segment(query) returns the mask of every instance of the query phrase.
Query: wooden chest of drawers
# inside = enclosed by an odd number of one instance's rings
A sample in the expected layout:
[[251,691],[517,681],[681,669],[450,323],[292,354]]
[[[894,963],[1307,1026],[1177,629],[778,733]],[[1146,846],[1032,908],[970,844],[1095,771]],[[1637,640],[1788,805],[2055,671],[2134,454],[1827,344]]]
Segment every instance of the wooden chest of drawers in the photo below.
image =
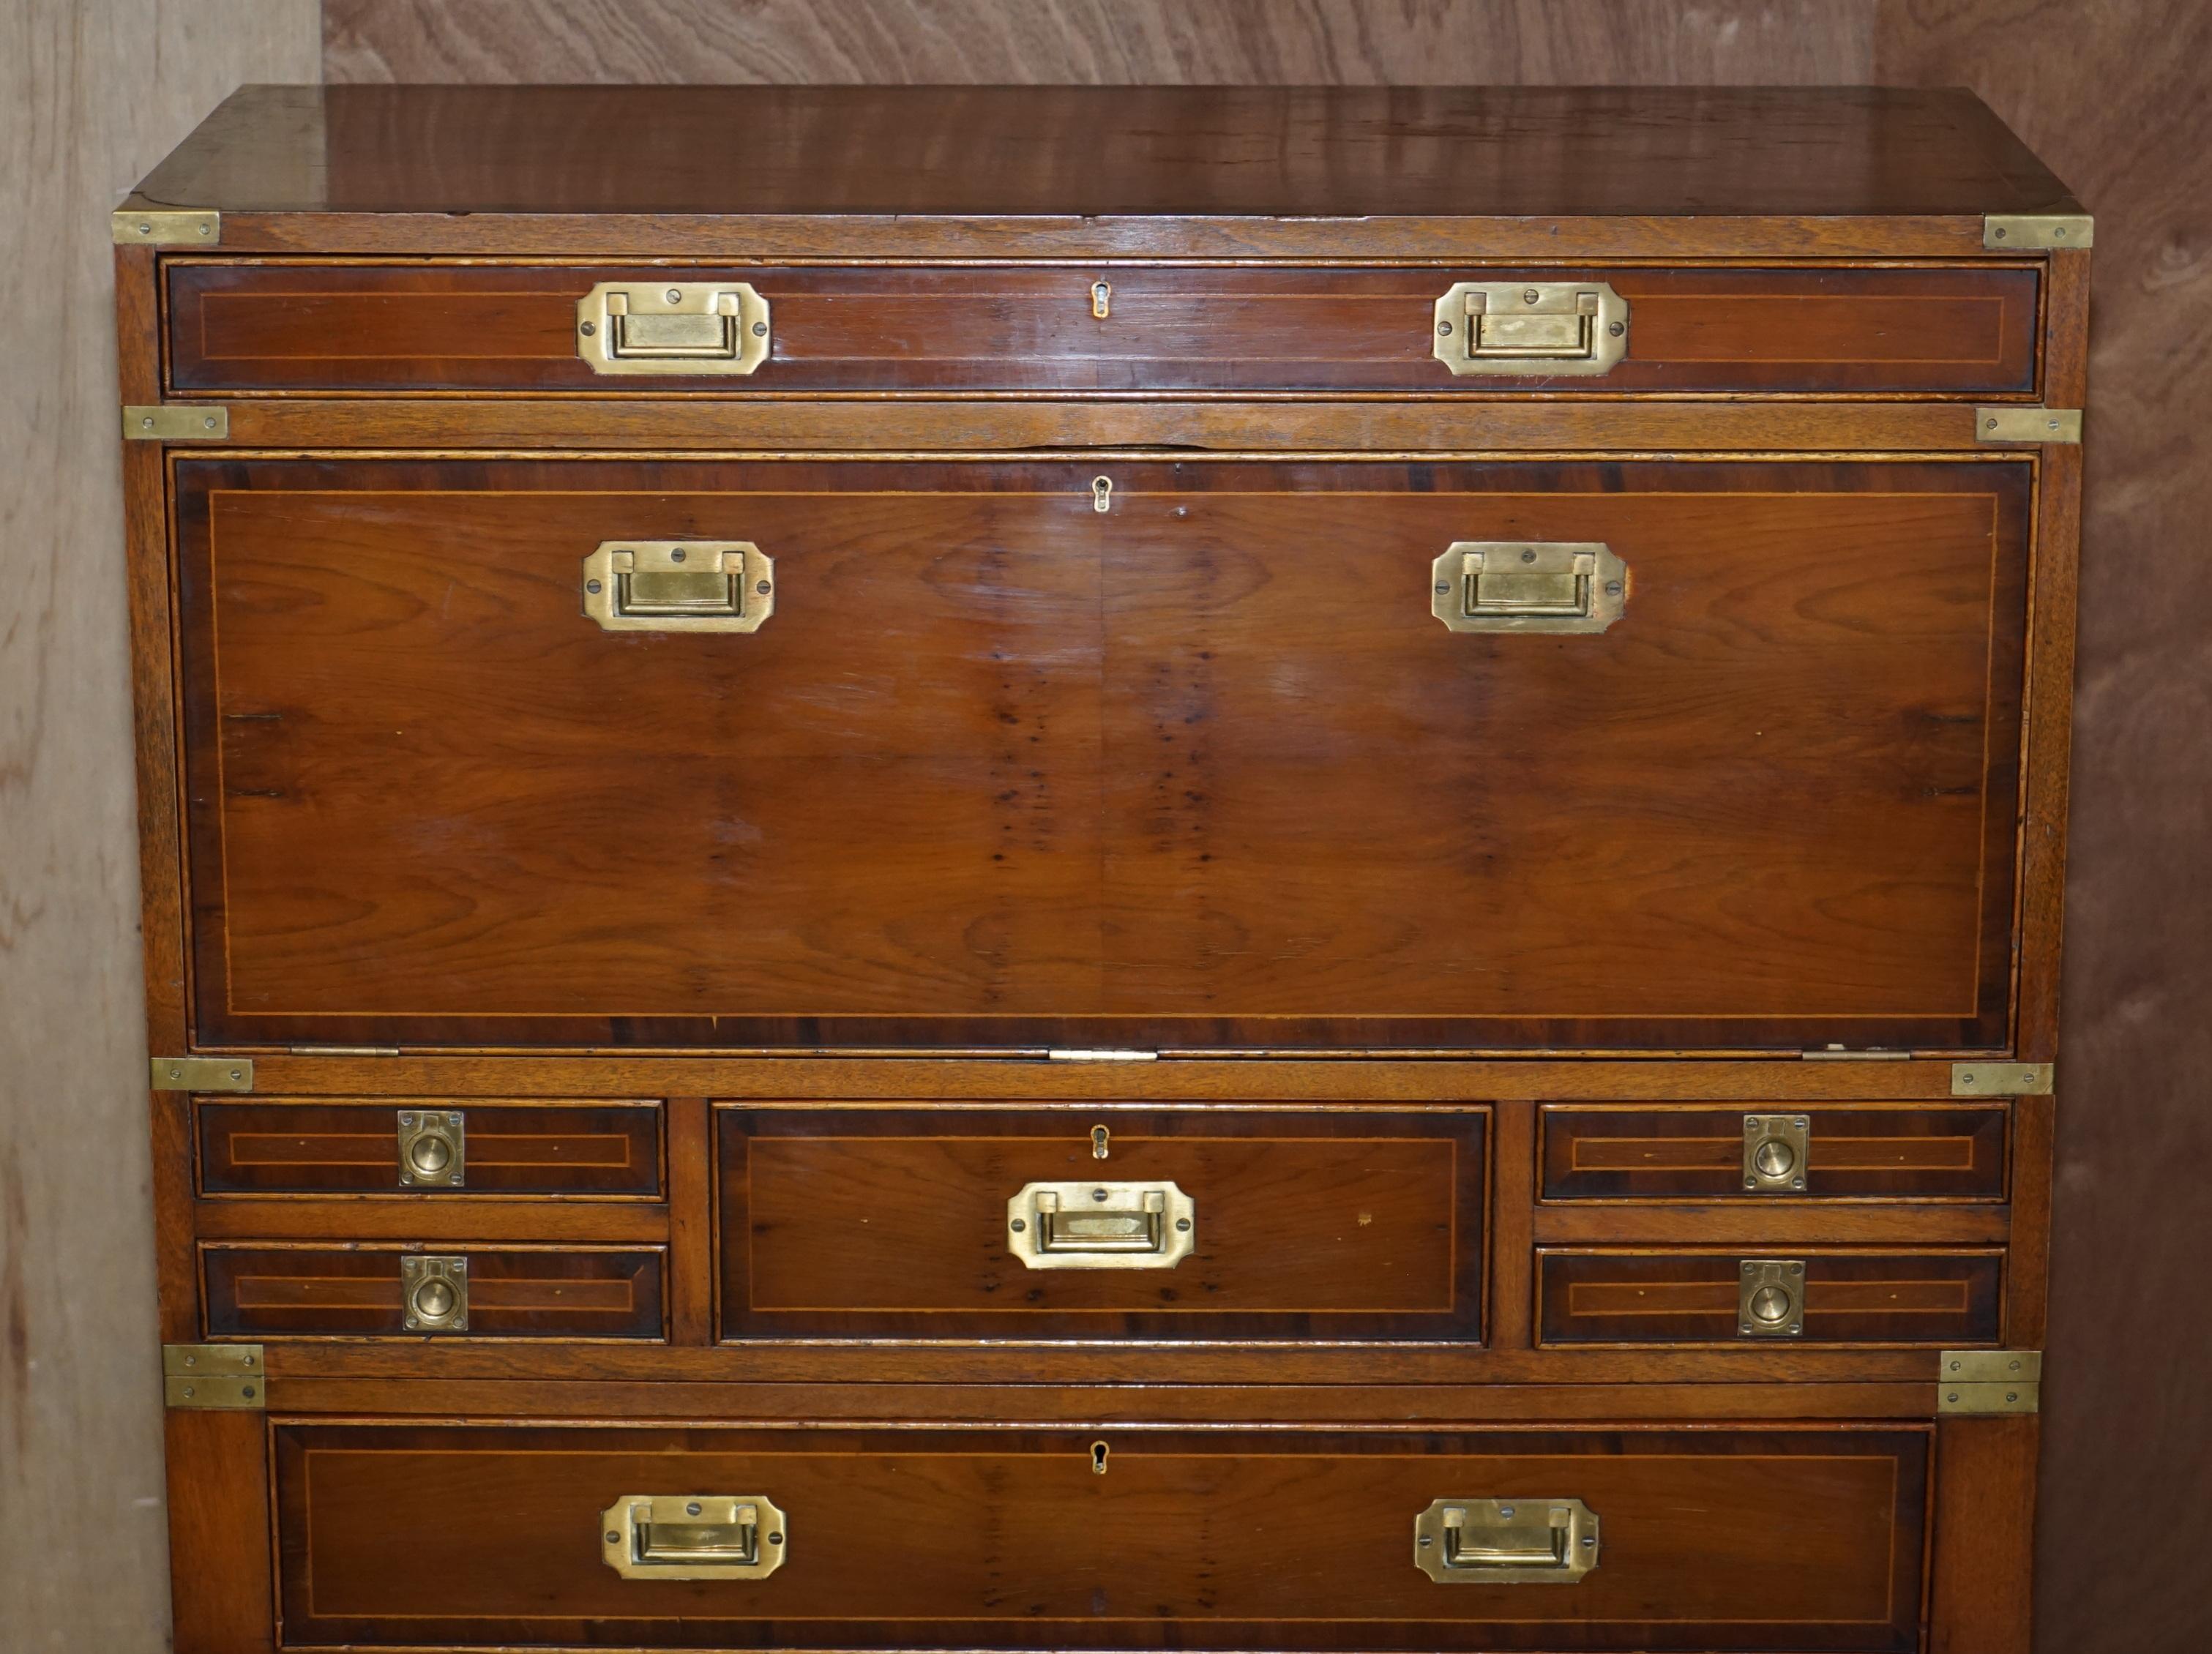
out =
[[235,95],[116,215],[178,1645],[184,1654],[347,1648],[2025,1652],[2045,1274],[2089,220],[1981,106],[1958,93],[261,88]]

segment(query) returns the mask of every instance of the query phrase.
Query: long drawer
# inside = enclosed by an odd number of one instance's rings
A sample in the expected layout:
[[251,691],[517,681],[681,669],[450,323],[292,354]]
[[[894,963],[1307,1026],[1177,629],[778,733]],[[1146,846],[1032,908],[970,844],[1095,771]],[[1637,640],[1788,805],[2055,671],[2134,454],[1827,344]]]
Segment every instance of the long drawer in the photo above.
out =
[[1589,393],[2026,396],[2035,390],[2039,274],[2028,265],[1723,268],[1479,266],[1376,269],[1223,266],[612,266],[182,259],[167,265],[168,381],[177,392],[933,392],[1453,393],[1553,388]]
[[718,1111],[721,1335],[726,1339],[783,1335],[1202,1340],[1227,1338],[1479,1340],[1481,1335],[1487,1110],[1285,1112],[1240,1109],[927,1110],[731,1107]]
[[177,462],[185,752],[199,1040],[499,1047],[933,1045],[1620,1049],[2001,1047],[2008,1039],[2030,468],[2017,459],[1971,462],[1030,463],[282,460],[195,458]]
[[1255,1430],[458,1426],[279,1422],[274,1433],[283,1646],[763,1648],[1862,1651],[1902,1654],[1918,1649],[1932,1433],[1925,1427]]

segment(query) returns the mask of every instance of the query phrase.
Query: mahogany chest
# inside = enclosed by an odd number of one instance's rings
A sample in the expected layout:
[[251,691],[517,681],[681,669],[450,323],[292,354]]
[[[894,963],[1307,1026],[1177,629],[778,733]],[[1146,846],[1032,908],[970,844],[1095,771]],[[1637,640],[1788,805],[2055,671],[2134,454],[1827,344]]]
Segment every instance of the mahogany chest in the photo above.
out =
[[116,214],[176,1633],[179,1654],[352,1649],[1465,1651],[2025,1654],[2038,1426],[2090,219],[1971,96],[1915,91],[248,88],[228,100]]

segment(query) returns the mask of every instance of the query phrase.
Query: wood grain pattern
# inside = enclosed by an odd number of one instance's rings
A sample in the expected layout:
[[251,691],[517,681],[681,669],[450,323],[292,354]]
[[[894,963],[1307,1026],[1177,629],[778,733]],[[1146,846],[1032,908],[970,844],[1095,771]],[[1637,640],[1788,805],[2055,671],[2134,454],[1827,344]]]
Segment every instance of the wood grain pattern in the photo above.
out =
[[[1249,1338],[1344,1340],[1390,1338],[1480,1341],[1483,1291],[1486,1110],[1419,1114],[1236,1112],[908,1111],[726,1108],[718,1110],[721,1335],[729,1341],[793,1335],[941,1339],[994,1337],[1182,1341]],[[1006,1201],[1028,1183],[1097,1182],[1173,1183],[1194,1202],[1194,1250],[1170,1270],[1030,1270],[1009,1250]],[[1107,1128],[1105,1158],[1095,1153],[1094,1126]]]
[[2007,1110],[2002,1105],[1936,1110],[1901,1105],[1878,1109],[1808,1108],[1808,1185],[1801,1195],[1748,1192],[1742,1184],[1746,1116],[1765,1110],[1547,1107],[1542,1110],[1541,1194],[1547,1200],[1708,1198],[1719,1196],[1795,1204],[1849,1197],[2002,1199],[2005,1192]]
[[[1521,265],[1376,271],[1174,266],[687,268],[680,280],[747,283],[770,307],[769,359],[742,380],[668,374],[612,379],[594,373],[578,354],[576,302],[599,283],[668,281],[666,266],[365,265],[214,260],[167,265],[169,383],[177,392],[532,390],[614,393],[1048,390],[1158,396],[1191,391],[1423,392],[1465,398],[1540,388],[1585,394],[1751,392],[2022,397],[2035,386],[2039,274],[2028,267],[1697,271]],[[1607,283],[1628,307],[1627,356],[1601,377],[1456,376],[1433,353],[1436,299],[1462,278],[1500,283]],[[1096,316],[1093,283],[1109,278],[1108,316]]]
[[[527,1646],[616,1641],[675,1647],[1431,1649],[1454,1645],[1554,1650],[1917,1650],[1929,1432],[1907,1430],[1311,1432],[848,1431],[466,1428],[296,1425],[276,1431],[282,1573],[287,1636],[317,1645],[453,1642]],[[1411,1520],[1438,1497],[1582,1497],[1604,1523],[1599,1566],[1572,1590],[1435,1584],[1412,1565]],[[599,1512],[624,1493],[703,1491],[765,1493],[787,1514],[788,1557],[769,1580],[654,1585],[622,1579],[599,1560]],[[890,1525],[900,1533],[896,1565],[856,1568]],[[1106,1474],[1093,1474],[1091,1443],[1109,1447]],[[1779,1544],[1793,1566],[1760,1572]],[[410,1566],[428,1546],[445,1566]]]
[[[9,291],[52,295],[47,324],[22,331],[10,344],[0,411],[0,511],[9,598],[0,631],[0,833],[9,848],[0,882],[0,1523],[16,1534],[49,1530],[56,1511],[74,1511],[84,1541],[0,1548],[1,1641],[26,1651],[83,1645],[121,1654],[156,1654],[168,1647],[160,1371],[148,1147],[137,815],[131,785],[131,634],[124,568],[125,494],[116,407],[155,373],[151,354],[118,362],[112,320],[113,255],[106,216],[118,195],[240,79],[301,80],[318,72],[314,0],[23,0],[0,10],[0,265]],[[236,1539],[219,1531],[204,1550],[188,1542],[193,1523],[222,1524],[237,1490],[177,1484],[181,1565],[228,1569]],[[198,1654],[216,1647],[187,1592],[177,1647]],[[250,1467],[252,1451],[228,1441],[196,1461]],[[130,478],[136,502],[147,503],[143,465]],[[241,1627],[222,1654],[252,1647]],[[150,1006],[179,1005],[173,983]]]
[[[2007,1033],[2026,474],[2021,465],[1112,465],[1115,509],[1094,511],[1089,465],[178,462],[202,1040],[476,1044],[1063,1044],[1620,1049],[2001,1045]],[[779,559],[777,615],[745,639],[607,636],[576,616],[580,560],[602,539],[709,532],[756,540]],[[1608,540],[1632,566],[1631,617],[1601,640],[1455,636],[1427,612],[1428,563],[1456,538]],[[1436,755],[1410,767],[1373,743],[1378,727]],[[1376,811],[1397,823],[1392,855],[1371,854]]]

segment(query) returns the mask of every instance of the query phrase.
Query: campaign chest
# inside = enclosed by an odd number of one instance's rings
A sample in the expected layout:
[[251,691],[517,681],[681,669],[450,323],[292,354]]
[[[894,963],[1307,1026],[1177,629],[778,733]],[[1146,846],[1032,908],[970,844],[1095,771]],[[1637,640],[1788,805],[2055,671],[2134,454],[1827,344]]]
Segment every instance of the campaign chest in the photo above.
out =
[[1971,96],[1918,91],[359,88],[241,90],[116,213],[177,1647],[185,1653],[350,1649],[1912,1651],[2025,1654],[2040,1376],[2090,219]]

